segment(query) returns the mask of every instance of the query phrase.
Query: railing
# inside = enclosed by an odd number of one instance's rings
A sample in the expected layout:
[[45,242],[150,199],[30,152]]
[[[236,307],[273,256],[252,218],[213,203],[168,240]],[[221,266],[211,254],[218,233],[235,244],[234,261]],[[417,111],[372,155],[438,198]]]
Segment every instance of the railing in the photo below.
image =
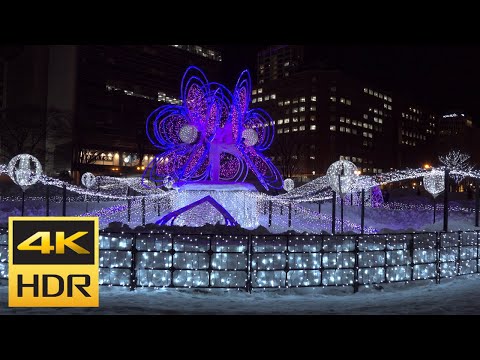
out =
[[[100,285],[127,286],[132,290],[139,287],[210,288],[237,288],[251,292],[255,288],[271,288],[352,286],[355,293],[360,286],[431,279],[439,283],[442,278],[457,276],[479,272],[479,231],[429,232],[397,234],[341,235],[228,235],[149,233],[100,233]],[[0,279],[8,279],[7,235],[5,230],[0,230]]]

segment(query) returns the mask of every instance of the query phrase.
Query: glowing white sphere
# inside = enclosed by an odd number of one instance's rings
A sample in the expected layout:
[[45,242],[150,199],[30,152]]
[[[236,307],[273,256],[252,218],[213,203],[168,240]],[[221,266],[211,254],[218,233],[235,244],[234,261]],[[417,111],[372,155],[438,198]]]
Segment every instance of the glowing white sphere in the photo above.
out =
[[247,146],[253,146],[257,144],[259,140],[258,135],[258,133],[253,129],[244,129],[242,132],[242,138],[244,138],[244,144]]
[[292,190],[293,190],[294,186],[294,181],[292,179],[288,178],[284,180],[283,188],[288,192]]
[[438,196],[442,192],[445,190],[445,175],[443,171],[436,170],[432,170],[432,171],[423,177],[423,184],[425,189],[434,197]]
[[42,174],[42,167],[38,159],[33,156],[29,154],[19,154],[12,158],[9,163],[7,169],[9,175],[15,184],[19,185],[24,191],[30,186],[36,183],[39,179]]
[[349,193],[352,191],[356,184],[358,177],[355,173],[357,169],[355,164],[349,161],[345,160],[340,160],[331,164],[327,171],[326,175],[330,186],[336,193],[341,195]]
[[167,189],[171,189],[173,187],[174,183],[174,179],[170,176],[166,176],[164,179],[164,185]]
[[89,172],[87,172],[82,175],[81,180],[82,184],[88,189],[95,185],[96,181],[95,175]]
[[191,144],[195,142],[198,136],[198,131],[196,127],[192,125],[186,125],[182,126],[179,133],[180,139],[185,143]]

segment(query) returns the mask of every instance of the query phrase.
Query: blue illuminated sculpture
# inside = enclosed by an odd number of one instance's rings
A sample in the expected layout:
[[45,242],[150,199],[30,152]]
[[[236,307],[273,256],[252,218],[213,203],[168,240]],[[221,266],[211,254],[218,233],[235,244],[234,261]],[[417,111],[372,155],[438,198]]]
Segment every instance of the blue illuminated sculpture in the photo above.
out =
[[159,107],[148,116],[146,124],[148,137],[152,144],[163,151],[152,160],[142,176],[152,181],[158,186],[163,186],[167,177],[173,178],[178,186],[197,181],[215,184],[223,184],[231,182],[244,182],[250,169],[266,190],[282,188],[283,181],[279,172],[269,159],[261,153],[271,145],[274,134],[274,123],[266,112],[260,109],[249,109],[251,89],[251,79],[247,70],[241,73],[233,93],[219,83],[209,82],[201,70],[192,66],[187,69],[182,79],[181,90],[182,105],[167,105]]

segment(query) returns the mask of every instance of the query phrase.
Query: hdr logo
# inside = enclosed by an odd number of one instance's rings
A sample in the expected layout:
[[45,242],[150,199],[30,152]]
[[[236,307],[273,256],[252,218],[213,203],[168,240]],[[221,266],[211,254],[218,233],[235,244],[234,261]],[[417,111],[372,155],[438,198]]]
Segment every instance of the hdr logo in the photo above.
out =
[[9,217],[9,307],[99,307],[98,262],[99,255],[98,244],[98,217]]

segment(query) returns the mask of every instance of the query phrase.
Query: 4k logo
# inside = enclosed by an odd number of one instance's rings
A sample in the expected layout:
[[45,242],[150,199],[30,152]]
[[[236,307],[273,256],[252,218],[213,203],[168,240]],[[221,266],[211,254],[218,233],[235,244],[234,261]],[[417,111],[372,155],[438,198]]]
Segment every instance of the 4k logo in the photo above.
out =
[[9,217],[9,307],[99,307],[98,284],[98,218],[78,217]]

